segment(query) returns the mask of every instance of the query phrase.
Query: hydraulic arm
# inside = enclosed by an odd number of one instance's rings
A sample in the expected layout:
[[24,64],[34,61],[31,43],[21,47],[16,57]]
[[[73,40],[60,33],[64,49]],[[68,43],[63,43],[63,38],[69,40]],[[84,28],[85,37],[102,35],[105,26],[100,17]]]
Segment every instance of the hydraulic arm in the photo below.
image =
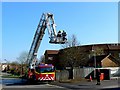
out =
[[46,27],[48,30],[48,32],[50,40],[49,43],[58,44],[63,44],[67,41],[66,36],[67,35],[65,31],[59,31],[57,34],[56,29],[56,25],[54,19],[53,14],[49,13],[43,13],[40,20],[38,25],[37,28],[37,29],[34,36],[32,44],[29,51],[27,59],[27,63],[29,64],[30,68],[34,68],[35,66],[37,54],[40,44],[45,33]]

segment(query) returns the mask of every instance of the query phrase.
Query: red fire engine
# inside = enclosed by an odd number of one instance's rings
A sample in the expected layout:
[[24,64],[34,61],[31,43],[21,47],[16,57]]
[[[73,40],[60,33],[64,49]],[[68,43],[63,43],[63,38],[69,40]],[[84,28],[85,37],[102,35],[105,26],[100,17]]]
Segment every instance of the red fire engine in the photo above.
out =
[[54,19],[53,14],[49,13],[43,13],[39,23],[37,27],[37,29],[35,33],[31,47],[29,51],[27,59],[27,63],[29,67],[28,73],[27,75],[28,79],[36,80],[39,81],[43,81],[47,80],[51,81],[55,80],[55,75],[54,66],[51,64],[42,64],[38,65],[36,64],[37,58],[37,54],[40,44],[45,33],[46,27],[48,30],[48,32],[50,40],[49,43],[58,44],[63,44],[67,41],[66,36],[67,35],[65,31],[63,29],[63,32],[59,31],[60,32],[56,33],[56,25]]
[[51,64],[41,64],[36,68],[35,77],[36,75],[36,80],[45,81],[43,80],[50,81],[54,81],[55,79],[55,73],[54,66]]
[[53,65],[51,64],[40,64],[40,66],[39,64],[37,68],[36,66],[34,71],[34,69],[29,69],[29,74],[28,72],[29,79],[37,81],[54,81],[55,79],[55,70]]

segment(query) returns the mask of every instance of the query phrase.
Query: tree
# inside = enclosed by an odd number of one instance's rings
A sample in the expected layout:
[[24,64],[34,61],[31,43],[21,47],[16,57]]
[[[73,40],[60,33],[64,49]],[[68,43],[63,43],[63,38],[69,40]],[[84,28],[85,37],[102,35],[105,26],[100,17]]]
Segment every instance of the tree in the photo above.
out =
[[105,55],[104,54],[104,49],[99,47],[96,48],[90,51],[90,57],[95,56]]
[[75,35],[74,34],[69,38],[68,39],[67,44],[66,42],[63,46],[62,44],[63,49],[61,49],[59,55],[60,63],[61,67],[71,66],[70,67],[82,66],[86,65],[88,58],[87,60],[88,56],[88,52],[86,52],[86,50],[83,46],[82,48],[78,46],[80,45],[80,44],[77,39]]
[[45,63],[45,56],[43,54],[40,58],[40,62],[43,63]]
[[59,55],[60,62],[60,66],[63,67],[69,66],[73,68],[73,67],[84,66],[86,65],[88,58],[88,53],[84,47],[82,48],[78,46],[77,47],[73,47],[60,50]]
[[17,59],[20,65],[21,72],[20,70],[21,75],[23,75],[23,73],[26,73],[27,67],[26,61],[28,56],[28,52],[24,51],[21,53],[20,54],[20,55]]
[[17,69],[21,69],[19,67],[19,63],[16,61],[12,61],[9,65],[11,66],[10,71],[12,74],[18,74],[16,73],[20,70]]
[[62,45],[62,48],[66,48],[70,47],[79,46],[80,44],[77,39],[75,35],[74,34],[70,37],[69,37],[66,43]]
[[18,65],[19,64],[18,61],[13,61],[9,64],[14,65]]
[[98,62],[97,59],[96,55],[97,56],[105,55],[104,50],[104,49],[98,46],[94,46],[94,48],[90,51],[89,58],[89,60],[92,56],[93,58],[94,62],[94,66],[95,68],[98,67],[102,67],[96,62]]
[[20,64],[22,64],[26,62],[28,54],[28,52],[24,51],[21,53],[20,54],[20,55],[17,59]]

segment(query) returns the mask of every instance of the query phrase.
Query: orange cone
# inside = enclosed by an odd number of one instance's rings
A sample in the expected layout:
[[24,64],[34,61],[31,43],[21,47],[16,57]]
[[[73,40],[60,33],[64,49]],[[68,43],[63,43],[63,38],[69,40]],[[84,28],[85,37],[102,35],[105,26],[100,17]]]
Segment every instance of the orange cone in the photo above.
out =
[[92,81],[92,76],[90,74],[90,81]]

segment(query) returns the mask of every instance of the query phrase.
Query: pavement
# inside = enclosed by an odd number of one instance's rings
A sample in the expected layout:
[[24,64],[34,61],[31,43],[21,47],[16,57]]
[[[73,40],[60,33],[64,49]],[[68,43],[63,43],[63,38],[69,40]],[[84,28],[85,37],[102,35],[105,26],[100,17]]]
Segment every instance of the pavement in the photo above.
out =
[[74,90],[74,89],[77,90],[82,90],[80,89],[85,90],[87,89],[88,90],[88,89],[91,90],[91,89],[94,90],[108,90],[106,89],[111,90],[115,90],[113,89],[118,90],[120,90],[120,84],[119,80],[113,79],[111,80],[105,80],[101,81],[101,85],[96,85],[96,80],[90,81],[84,81],[86,80],[82,81],[80,81],[73,83],[75,82],[69,83],[71,82],[55,82],[51,84],[56,85],[67,88],[67,89]]

